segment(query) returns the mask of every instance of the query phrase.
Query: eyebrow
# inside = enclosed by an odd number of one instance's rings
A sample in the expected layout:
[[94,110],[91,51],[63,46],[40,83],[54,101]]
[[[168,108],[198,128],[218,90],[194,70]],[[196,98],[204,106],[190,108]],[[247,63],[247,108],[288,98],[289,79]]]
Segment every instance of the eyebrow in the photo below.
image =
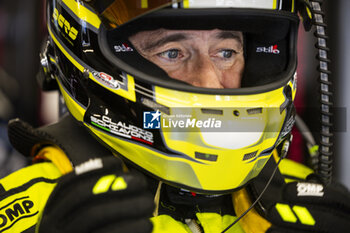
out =
[[242,37],[241,37],[239,32],[235,31],[222,31],[220,32],[216,35],[217,40],[218,39],[233,39],[237,40],[240,44],[243,44],[242,39]]
[[146,45],[142,48],[146,51],[149,51],[155,49],[153,48],[159,47],[170,42],[177,42],[189,39],[189,36],[185,35],[181,33],[177,33],[167,36],[161,38],[161,39],[145,44]]

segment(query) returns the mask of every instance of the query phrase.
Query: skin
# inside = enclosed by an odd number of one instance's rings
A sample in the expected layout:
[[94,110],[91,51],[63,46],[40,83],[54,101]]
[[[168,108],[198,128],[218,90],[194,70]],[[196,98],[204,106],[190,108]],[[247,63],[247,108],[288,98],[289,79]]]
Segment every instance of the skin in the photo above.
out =
[[129,39],[139,53],[144,57],[165,70],[170,77],[180,80],[195,86],[209,88],[240,88],[244,67],[243,44],[243,38],[242,33],[237,31],[209,30],[172,30],[158,29],[151,31],[143,31],[136,34],[129,38]]

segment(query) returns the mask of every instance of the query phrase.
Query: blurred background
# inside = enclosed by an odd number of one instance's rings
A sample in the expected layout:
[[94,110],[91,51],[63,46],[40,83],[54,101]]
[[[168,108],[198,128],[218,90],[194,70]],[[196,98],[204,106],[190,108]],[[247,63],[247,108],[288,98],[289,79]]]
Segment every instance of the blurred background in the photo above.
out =
[[44,0],[0,0],[0,178],[26,165],[29,161],[24,156],[20,155],[10,146],[7,136],[7,121],[13,118],[20,118],[33,125],[37,126],[56,121],[58,116],[57,104],[57,93],[44,93],[40,91],[35,78],[39,67],[39,51],[42,43],[46,35],[46,26],[44,20]]
[[[45,0],[0,0],[0,178],[30,163],[29,159],[17,152],[10,146],[7,136],[7,122],[11,119],[18,117],[36,127],[42,125],[52,123],[58,120],[58,108],[59,96],[57,92],[42,92],[35,79],[39,69],[39,54],[40,48],[46,37],[45,12]],[[334,179],[340,181],[350,188],[350,155],[346,155],[350,150],[350,133],[347,125],[350,121],[347,110],[350,106],[350,46],[350,0],[325,0],[323,6],[326,16],[325,20],[328,25],[328,33],[330,37],[327,43],[330,48],[331,67],[334,92],[333,100],[340,113],[333,116],[336,126],[334,142]],[[317,62],[315,58],[317,52],[314,45],[316,41],[313,35],[314,28],[306,34],[301,26],[299,32],[298,53],[299,58],[298,69],[298,87],[296,101],[297,112],[310,128],[315,138],[319,139],[319,90],[318,73],[316,72]],[[296,161],[306,163],[307,155],[305,143],[297,129],[293,129],[294,139],[288,157]]]

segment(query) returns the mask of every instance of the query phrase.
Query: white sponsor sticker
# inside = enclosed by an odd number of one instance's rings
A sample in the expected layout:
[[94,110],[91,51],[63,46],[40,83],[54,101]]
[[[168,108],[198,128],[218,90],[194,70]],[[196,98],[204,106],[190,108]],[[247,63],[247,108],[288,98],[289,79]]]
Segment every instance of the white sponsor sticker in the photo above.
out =
[[89,171],[98,169],[103,167],[102,159],[98,158],[94,158],[96,159],[91,159],[75,167],[75,171],[76,175],[81,175],[79,174],[85,173]]
[[317,196],[321,197],[324,195],[323,188],[324,188],[323,185],[319,184],[311,183],[298,183],[297,186],[297,196]]

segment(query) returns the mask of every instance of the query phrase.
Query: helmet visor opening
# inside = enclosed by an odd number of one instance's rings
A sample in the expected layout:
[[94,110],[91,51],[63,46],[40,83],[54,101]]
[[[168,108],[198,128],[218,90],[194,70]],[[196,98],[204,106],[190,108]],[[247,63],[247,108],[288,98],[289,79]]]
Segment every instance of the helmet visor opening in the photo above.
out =
[[[236,9],[164,9],[155,11],[113,30],[107,30],[101,26],[100,43],[102,51],[109,60],[121,70],[132,75],[136,78],[147,83],[168,87],[180,90],[200,92],[211,92],[227,94],[228,93],[236,94],[261,92],[279,87],[287,83],[294,74],[296,67],[296,41],[298,22],[297,16],[287,12],[274,12],[266,10]],[[219,90],[215,88],[205,88],[195,87],[170,77],[167,72],[141,55],[129,40],[129,37],[143,31],[151,31],[156,29],[175,30],[211,30],[234,31],[242,32],[244,36],[244,55],[245,63],[243,75],[240,88],[232,89],[233,88]]]

